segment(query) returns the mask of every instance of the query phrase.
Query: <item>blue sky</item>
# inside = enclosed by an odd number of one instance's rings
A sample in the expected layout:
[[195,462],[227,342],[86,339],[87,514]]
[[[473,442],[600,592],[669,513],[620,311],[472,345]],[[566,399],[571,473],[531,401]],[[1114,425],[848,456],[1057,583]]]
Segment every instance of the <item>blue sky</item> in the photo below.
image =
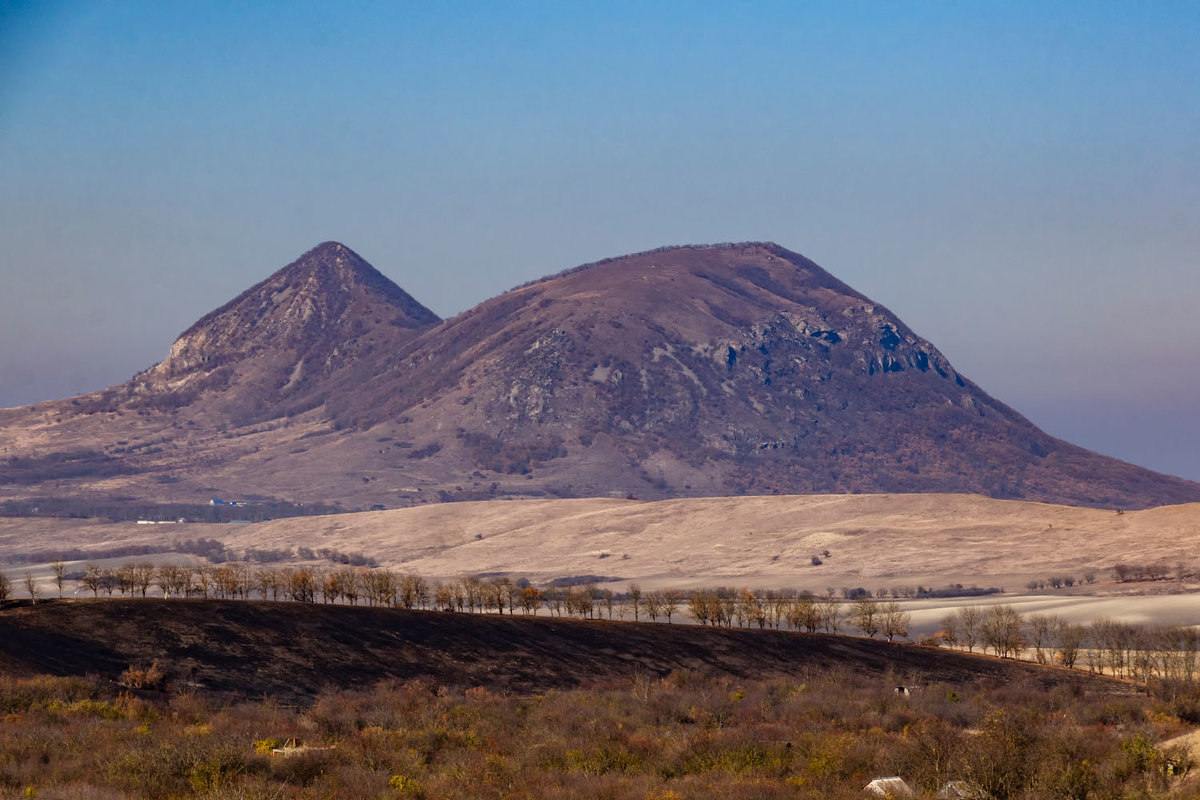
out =
[[803,253],[894,312],[945,352],[959,370],[1057,436],[1148,466],[1200,480],[1200,350],[1194,310],[1200,306],[1200,3],[620,3],[18,3],[0,2],[0,406],[101,389],[155,362],[189,323],[324,239],[344,241],[440,315],[451,315],[516,284],[579,263],[668,244],[768,239]]

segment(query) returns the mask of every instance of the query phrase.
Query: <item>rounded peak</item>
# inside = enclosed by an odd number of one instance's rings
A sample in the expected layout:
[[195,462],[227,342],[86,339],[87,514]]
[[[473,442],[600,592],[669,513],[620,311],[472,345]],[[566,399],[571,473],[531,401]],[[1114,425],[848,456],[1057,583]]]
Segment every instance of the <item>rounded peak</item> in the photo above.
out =
[[625,279],[634,276],[655,282],[662,282],[682,275],[730,288],[736,283],[749,283],[758,288],[793,298],[797,292],[820,288],[860,300],[867,299],[806,257],[769,241],[747,241],[734,243],[672,245],[584,264],[516,287],[513,291],[550,284],[587,282],[611,283],[623,274]]

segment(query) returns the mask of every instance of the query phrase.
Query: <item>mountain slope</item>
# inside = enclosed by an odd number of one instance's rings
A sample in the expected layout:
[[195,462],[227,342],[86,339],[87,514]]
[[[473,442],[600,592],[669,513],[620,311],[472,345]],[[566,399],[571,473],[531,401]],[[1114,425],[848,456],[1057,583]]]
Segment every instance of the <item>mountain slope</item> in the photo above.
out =
[[511,496],[633,496],[650,499],[680,496],[831,492],[961,492],[1093,506],[1139,507],[1200,500],[1200,486],[1094,454],[1049,436],[958,373],[943,355],[891,313],[801,256],[770,243],[666,248],[580,267],[507,292],[443,323],[342,245],[327,242],[203,319],[182,335],[164,362],[105,393],[0,414],[0,474],[23,498],[86,493],[146,500],[203,500],[208,493],[387,506]]
[[341,393],[328,404],[335,417],[364,426],[411,417],[403,432],[449,472],[477,470],[490,479],[529,474],[556,495],[585,496],[627,491],[644,498],[729,494],[949,491],[1092,505],[1145,505],[1200,497],[1200,486],[1103,458],[1049,436],[959,374],[940,352],[890,313],[803,257],[772,244],[669,248],[586,266],[519,288],[458,316],[406,346],[357,391]]
[[135,400],[143,398],[160,406],[187,405],[207,391],[237,387],[225,404],[230,415],[248,417],[272,417],[322,398],[322,380],[377,350],[397,347],[422,329],[437,323],[440,319],[343,244],[327,241],[195,323],[176,340],[164,361],[135,377],[126,388]]

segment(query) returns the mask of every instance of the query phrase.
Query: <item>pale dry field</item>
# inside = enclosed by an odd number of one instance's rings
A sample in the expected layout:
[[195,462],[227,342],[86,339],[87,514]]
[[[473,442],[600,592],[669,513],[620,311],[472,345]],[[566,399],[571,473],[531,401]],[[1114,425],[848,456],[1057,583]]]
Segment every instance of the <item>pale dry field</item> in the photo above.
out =
[[[504,573],[542,582],[561,577],[591,575],[610,577],[612,588],[622,589],[635,580],[645,588],[726,585],[764,589],[793,588],[823,593],[829,588],[970,585],[1005,588],[1003,596],[909,602],[915,633],[931,632],[946,611],[965,604],[1012,603],[1023,613],[1053,613],[1080,623],[1107,616],[1132,621],[1200,625],[1200,589],[1195,580],[1116,584],[1110,578],[1114,564],[1161,564],[1200,573],[1200,503],[1125,513],[961,495],[919,495],[842,495],[709,498],[646,502],[611,499],[526,500],[444,504],[398,510],[276,520],[252,525],[221,524],[143,525],[82,520],[0,519],[0,565],[11,564],[13,555],[42,549],[79,548],[93,552],[134,544],[166,545],[186,539],[212,537],[235,549],[312,547],[364,553],[390,568],[441,580],[476,573]],[[1096,584],[1044,593],[1027,591],[1027,582],[1055,575],[1081,576],[1095,572]],[[8,568],[9,575],[23,574],[25,567]]]
[[[1180,565],[1200,571],[1200,503],[1125,513],[961,495],[831,495],[707,498],[647,502],[612,499],[560,499],[437,504],[408,509],[274,520],[253,525],[215,524],[149,525],[72,520],[0,519],[0,563],[16,554],[51,548],[105,549],[132,544],[164,543],[209,536],[237,549],[311,547],[365,553],[387,566],[435,578],[502,572],[541,581],[565,576],[594,574],[682,587],[719,583],[823,590],[827,587],[970,584],[1023,590],[1027,581],[1064,573],[1078,577],[1089,571],[1106,581],[1115,563]],[[824,562],[814,567],[814,554]]]

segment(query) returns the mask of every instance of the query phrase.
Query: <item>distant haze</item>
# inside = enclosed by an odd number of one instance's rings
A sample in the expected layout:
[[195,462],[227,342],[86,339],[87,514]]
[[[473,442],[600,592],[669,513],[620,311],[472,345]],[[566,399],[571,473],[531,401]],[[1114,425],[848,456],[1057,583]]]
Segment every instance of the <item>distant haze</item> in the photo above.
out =
[[344,241],[435,313],[449,317],[511,286],[582,262],[669,244],[768,239],[805,254],[934,341],[959,371],[1057,437],[1155,469],[1200,480],[1200,340],[1194,318],[1200,303],[1200,159],[1200,6],[1184,4],[1004,3],[908,8],[881,3],[799,4],[474,3],[321,5],[221,4],[199,6],[131,3],[7,4],[0,17],[0,407],[66,396],[114,384],[163,358],[173,339],[198,318],[324,239]]

